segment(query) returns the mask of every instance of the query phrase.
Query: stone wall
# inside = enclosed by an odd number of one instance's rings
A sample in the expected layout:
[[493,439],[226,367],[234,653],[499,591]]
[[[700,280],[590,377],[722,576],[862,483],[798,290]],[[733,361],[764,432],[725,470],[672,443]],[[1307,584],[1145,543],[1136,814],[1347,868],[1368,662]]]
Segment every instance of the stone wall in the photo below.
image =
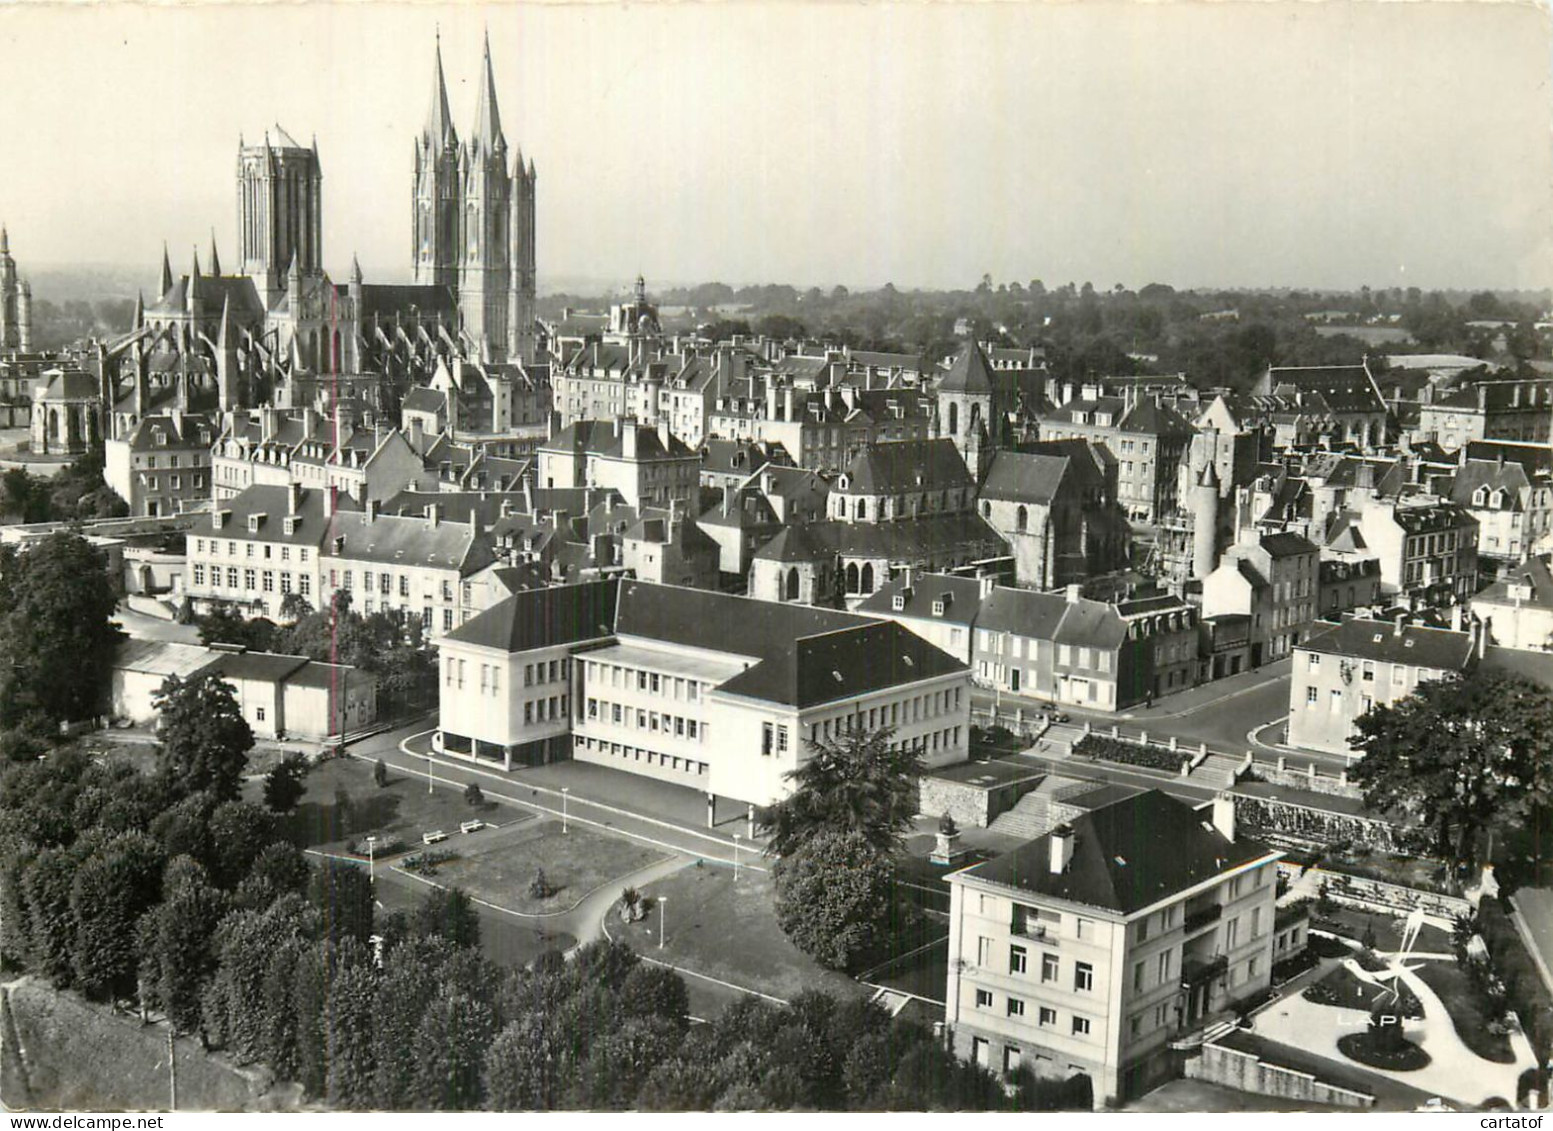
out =
[[985,828],[1001,814],[1013,808],[1020,798],[1037,787],[1045,774],[1032,773],[1028,778],[987,786],[924,775],[919,782],[919,813],[937,818],[947,812],[960,827]]
[[1362,790],[1347,780],[1346,775],[1338,777],[1313,772],[1314,764],[1307,763],[1308,769],[1300,770],[1290,767],[1288,758],[1280,757],[1277,769],[1260,762],[1255,764],[1254,771],[1257,777],[1270,784],[1325,794],[1353,798],[1362,798]]
[[[1473,909],[1470,902],[1462,897],[1316,867],[1312,867],[1304,873],[1304,882],[1317,888],[1325,881],[1328,897],[1335,902],[1363,908],[1405,914],[1421,904],[1427,914],[1443,918],[1453,919],[1470,913]],[[1299,867],[1279,862],[1279,870],[1293,882],[1300,878]]]
[[1188,1078],[1201,1079],[1249,1093],[1272,1096],[1303,1102],[1364,1109],[1373,1107],[1375,1101],[1373,1096],[1327,1083],[1310,1074],[1266,1062],[1254,1055],[1212,1044],[1203,1045],[1199,1056],[1187,1060],[1184,1073]]

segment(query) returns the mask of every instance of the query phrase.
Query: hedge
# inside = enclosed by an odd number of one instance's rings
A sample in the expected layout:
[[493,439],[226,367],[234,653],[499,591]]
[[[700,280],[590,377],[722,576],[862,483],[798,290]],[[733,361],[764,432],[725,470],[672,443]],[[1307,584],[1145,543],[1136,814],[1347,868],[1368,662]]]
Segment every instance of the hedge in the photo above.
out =
[[1156,769],[1178,774],[1183,763],[1190,760],[1190,754],[1183,751],[1171,751],[1091,733],[1081,738],[1073,747],[1073,753],[1101,760]]

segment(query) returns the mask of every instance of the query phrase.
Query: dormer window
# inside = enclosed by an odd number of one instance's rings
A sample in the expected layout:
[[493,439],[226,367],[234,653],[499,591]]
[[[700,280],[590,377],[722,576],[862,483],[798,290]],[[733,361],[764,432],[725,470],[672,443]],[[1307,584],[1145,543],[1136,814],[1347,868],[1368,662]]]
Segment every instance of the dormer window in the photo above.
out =
[[1477,507],[1484,507],[1488,498],[1488,491],[1486,487],[1480,487],[1474,492],[1473,499],[1473,505]]
[[289,536],[295,534],[300,520],[299,516],[287,516],[284,520],[283,526],[285,534]]
[[260,528],[263,517],[261,514],[253,514],[248,517],[247,525],[249,533],[256,533]]
[[942,617],[945,613],[946,606],[944,601],[941,597],[940,599],[935,599],[932,605],[932,614],[936,617]]
[[1503,491],[1497,489],[1490,495],[1490,504],[1493,509],[1502,509],[1504,506],[1505,496]]
[[892,610],[897,612],[905,610],[905,597],[901,594],[897,594],[892,597]]

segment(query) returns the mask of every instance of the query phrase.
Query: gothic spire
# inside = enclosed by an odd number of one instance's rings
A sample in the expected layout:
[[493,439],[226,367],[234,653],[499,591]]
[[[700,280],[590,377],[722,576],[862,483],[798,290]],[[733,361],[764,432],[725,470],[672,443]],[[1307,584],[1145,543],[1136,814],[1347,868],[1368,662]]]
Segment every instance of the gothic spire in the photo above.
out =
[[485,38],[482,82],[479,95],[474,136],[473,140],[481,145],[488,153],[505,148],[505,141],[502,134],[487,32]]
[[172,275],[168,247],[164,240],[164,255],[161,269],[160,288],[160,294],[165,295],[172,290]]
[[137,330],[143,328],[145,322],[144,309],[143,293],[137,291],[137,298],[134,310],[132,329]]
[[357,256],[353,253],[350,277],[351,283],[360,283],[364,280]]
[[456,131],[453,125],[449,107],[440,49],[440,32],[439,28],[435,45],[434,89],[426,123],[422,137],[430,147],[438,149],[457,142]]
[[200,263],[199,265],[197,246],[193,248],[191,272],[190,276],[191,280],[199,278],[201,274]]
[[230,311],[231,302],[229,293],[224,300],[221,320],[217,337],[217,346],[221,349],[234,348],[236,344],[234,329],[231,322]]
[[213,276],[220,276],[222,272],[220,266],[214,229],[212,228],[209,257],[209,273]]
[[0,224],[0,255],[9,254],[9,241],[7,228]]

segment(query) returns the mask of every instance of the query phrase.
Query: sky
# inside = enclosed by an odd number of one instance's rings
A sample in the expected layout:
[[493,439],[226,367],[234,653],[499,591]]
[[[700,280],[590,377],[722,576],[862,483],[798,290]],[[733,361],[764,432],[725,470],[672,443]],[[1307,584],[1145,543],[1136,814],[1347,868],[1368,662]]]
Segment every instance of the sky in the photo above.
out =
[[1316,1],[784,3],[396,5],[373,3],[197,6],[19,5],[0,10],[0,213],[20,265],[143,264],[152,285],[165,238],[182,272],[195,244],[234,247],[236,146],[277,122],[303,142],[316,136],[323,173],[325,266],[343,279],[356,252],[370,282],[409,278],[412,143],[428,111],[438,28],[456,127],[472,127],[483,36],[488,30],[506,137],[538,166],[537,247],[541,291],[586,280],[620,287],[640,272],[655,286],[705,282],[971,288],[981,279],[1201,286],[1517,288],[1553,285],[1553,27],[1546,4]]

